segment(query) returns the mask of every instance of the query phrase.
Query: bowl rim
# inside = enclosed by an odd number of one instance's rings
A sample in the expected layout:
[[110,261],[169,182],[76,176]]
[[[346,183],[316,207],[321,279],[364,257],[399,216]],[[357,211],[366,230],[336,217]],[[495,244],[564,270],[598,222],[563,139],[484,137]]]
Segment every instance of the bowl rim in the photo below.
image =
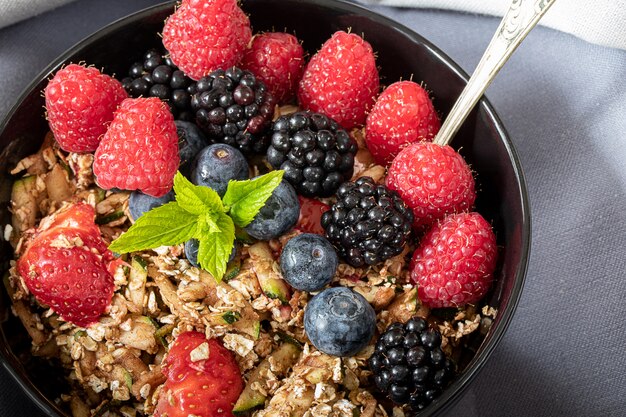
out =
[[[522,218],[521,227],[521,247],[520,262],[515,271],[516,279],[512,288],[508,307],[498,318],[498,325],[491,333],[487,344],[480,346],[479,355],[474,356],[461,376],[454,381],[426,410],[430,409],[432,415],[440,414],[458,401],[481,370],[501,340],[510,324],[519,304],[527,273],[531,249],[531,236],[532,232],[529,195],[522,166],[516,150],[500,118],[487,98],[483,96],[477,103],[494,123],[494,126],[511,161],[515,178],[518,184]],[[4,132],[8,124],[25,99],[42,80],[47,79],[75,53],[96,39],[107,35],[134,21],[147,17],[158,11],[174,7],[177,1],[169,0],[142,9],[117,19],[88,35],[63,52],[41,71],[22,91],[0,124],[0,133]],[[398,22],[365,7],[345,0],[314,0],[320,7],[340,9],[345,12],[359,15],[397,30],[413,42],[421,44],[466,83],[470,80],[468,74],[450,57],[430,41],[410,28]],[[12,365],[13,359],[7,354],[5,346],[0,351],[0,362],[28,397],[43,411],[52,417],[64,417],[51,399],[47,398],[35,385]],[[6,335],[0,330],[1,336],[6,345]]]

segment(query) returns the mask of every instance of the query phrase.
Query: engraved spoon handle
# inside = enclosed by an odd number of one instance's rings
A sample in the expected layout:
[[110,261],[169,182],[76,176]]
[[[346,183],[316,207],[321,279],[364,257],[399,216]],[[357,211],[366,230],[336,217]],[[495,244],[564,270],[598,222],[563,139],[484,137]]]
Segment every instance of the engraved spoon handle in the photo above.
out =
[[503,18],[498,28],[469,81],[450,112],[433,142],[442,146],[447,145],[459,129],[471,111],[507,60],[556,0],[513,0],[508,11]]

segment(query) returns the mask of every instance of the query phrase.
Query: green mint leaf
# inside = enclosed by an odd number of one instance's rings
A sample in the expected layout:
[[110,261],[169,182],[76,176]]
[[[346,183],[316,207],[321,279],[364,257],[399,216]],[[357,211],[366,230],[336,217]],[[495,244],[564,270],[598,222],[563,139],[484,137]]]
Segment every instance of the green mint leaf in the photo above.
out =
[[251,180],[240,181],[232,180],[229,182],[227,190],[222,200],[225,206],[230,207],[230,216],[232,217],[234,224],[240,227],[245,227],[251,222],[263,206],[274,190],[280,183],[285,172],[281,170],[276,170],[264,175]]
[[139,217],[135,223],[124,233],[109,245],[109,250],[119,253],[125,253],[154,248],[166,245],[177,245],[195,236],[198,225],[198,216],[191,213],[179,206],[178,202],[174,201],[153,209]]
[[228,261],[234,244],[235,236],[235,227],[231,218],[227,214],[222,212],[216,216],[216,224],[219,230],[218,232],[213,232],[199,238],[198,262],[202,268],[211,273],[217,282],[220,282],[226,271]]
[[188,180],[178,171],[174,178],[174,191],[176,196],[176,200],[180,206],[190,213],[200,215],[209,212],[226,211],[218,194],[212,189],[208,187],[200,186],[195,185]]
[[201,239],[205,236],[210,233],[220,232],[219,226],[216,222],[216,217],[219,215],[209,212],[202,215],[202,214],[198,216],[198,228],[196,232],[196,239]]

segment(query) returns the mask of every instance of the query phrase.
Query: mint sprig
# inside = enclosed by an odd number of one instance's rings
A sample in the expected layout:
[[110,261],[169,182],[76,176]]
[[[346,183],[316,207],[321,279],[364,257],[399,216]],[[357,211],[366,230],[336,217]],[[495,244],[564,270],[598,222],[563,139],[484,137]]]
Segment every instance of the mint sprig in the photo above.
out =
[[284,171],[277,170],[251,180],[239,181],[230,181],[223,199],[211,188],[194,185],[178,171],[174,179],[174,189],[176,200],[146,212],[124,233],[110,244],[109,249],[118,253],[124,253],[180,244],[192,238],[199,240],[198,261],[199,265],[210,273],[219,282],[224,275],[235,240],[235,226],[245,227],[253,220],[281,181]]

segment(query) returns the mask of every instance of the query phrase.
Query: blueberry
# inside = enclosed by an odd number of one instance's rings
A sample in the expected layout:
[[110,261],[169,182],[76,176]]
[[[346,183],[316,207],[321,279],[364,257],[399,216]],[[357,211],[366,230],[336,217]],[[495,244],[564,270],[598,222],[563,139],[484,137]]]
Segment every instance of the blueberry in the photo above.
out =
[[275,190],[262,208],[250,224],[244,228],[249,235],[260,240],[268,240],[279,237],[288,231],[297,223],[300,212],[300,205],[295,190],[290,184],[283,180]]
[[304,318],[304,326],[306,334],[314,346],[321,351],[328,354],[338,356],[352,356],[367,346],[375,331],[376,318],[374,310],[364,297],[348,288],[344,287],[337,287],[327,289],[313,297],[306,306]]
[[142,193],[138,191],[133,191],[130,196],[129,201],[129,210],[132,217],[135,221],[146,212],[152,209],[163,205],[174,200],[175,196],[173,190],[161,197],[153,197]]
[[249,169],[246,159],[240,151],[228,145],[219,143],[208,146],[200,151],[193,162],[190,181],[195,184],[209,187],[213,189],[222,197],[226,191],[229,180],[243,180],[248,179]]
[[180,170],[184,175],[189,176],[191,169],[191,163],[197,154],[210,143],[199,127],[195,123],[179,120],[175,120],[179,140]]
[[[185,255],[188,261],[195,267],[200,267],[197,259],[199,247],[199,241],[195,239],[191,239],[186,241],[184,247]],[[229,262],[233,260],[236,254],[237,249],[234,245],[231,254],[229,258]]]
[[331,282],[338,265],[338,257],[333,247],[328,240],[321,236],[314,234],[301,234],[289,240],[283,249],[280,260],[283,277],[290,285],[296,289],[310,292],[319,290]]

